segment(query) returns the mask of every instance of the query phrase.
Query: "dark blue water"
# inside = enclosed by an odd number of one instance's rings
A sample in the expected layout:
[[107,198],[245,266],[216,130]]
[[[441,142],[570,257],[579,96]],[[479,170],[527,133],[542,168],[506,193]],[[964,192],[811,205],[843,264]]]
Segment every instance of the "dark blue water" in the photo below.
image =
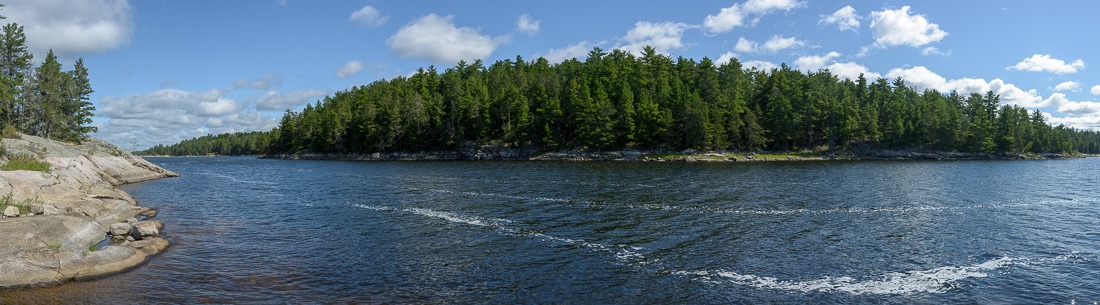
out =
[[151,158],[155,162],[184,176],[125,187],[143,205],[157,208],[173,247],[137,270],[109,278],[45,288],[0,291],[0,303],[36,302],[57,303],[436,303],[491,304],[536,303],[581,304],[876,303],[1094,304],[1100,297],[1100,159],[1045,161],[729,163],[533,162],[345,162],[260,160],[249,158]]

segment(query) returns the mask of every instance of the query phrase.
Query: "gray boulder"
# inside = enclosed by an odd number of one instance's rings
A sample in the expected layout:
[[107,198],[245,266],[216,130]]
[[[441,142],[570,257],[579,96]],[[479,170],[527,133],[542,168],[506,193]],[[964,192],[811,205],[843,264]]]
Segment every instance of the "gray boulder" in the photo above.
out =
[[132,225],[133,229],[131,233],[137,240],[141,240],[152,237],[159,237],[159,228],[164,225],[158,225],[159,221],[140,221]]
[[130,234],[132,227],[132,225],[128,223],[115,223],[110,225],[109,230],[109,234],[113,236],[126,236]]
[[18,207],[12,206],[7,206],[3,211],[3,216],[8,217],[16,217],[20,215],[20,212]]

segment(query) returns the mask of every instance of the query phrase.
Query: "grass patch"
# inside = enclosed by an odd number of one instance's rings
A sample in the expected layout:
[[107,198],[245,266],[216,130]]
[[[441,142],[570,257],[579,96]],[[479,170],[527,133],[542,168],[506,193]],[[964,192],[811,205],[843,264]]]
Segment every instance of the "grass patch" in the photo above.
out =
[[2,166],[0,166],[0,170],[6,171],[25,170],[44,172],[48,172],[50,169],[49,163],[42,161],[31,155],[19,154],[20,155],[10,156],[8,162]]
[[0,198],[0,212],[10,206],[14,206],[18,208],[21,214],[26,214],[30,213],[29,207],[25,204],[18,204],[14,202],[13,195],[10,191],[8,194]]
[[53,249],[59,249],[63,246],[62,245],[61,243],[51,243],[53,244],[49,244],[48,246]]

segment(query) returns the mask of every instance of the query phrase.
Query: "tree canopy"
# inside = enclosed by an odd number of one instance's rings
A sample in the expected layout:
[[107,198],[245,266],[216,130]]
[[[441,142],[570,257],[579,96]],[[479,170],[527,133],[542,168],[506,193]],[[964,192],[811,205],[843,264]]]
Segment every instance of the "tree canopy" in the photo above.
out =
[[1047,124],[1043,113],[1003,103],[995,92],[966,94],[915,89],[902,79],[842,79],[827,70],[805,73],[783,65],[767,71],[743,67],[736,58],[719,64],[706,57],[701,60],[664,56],[647,47],[639,57],[619,49],[608,52],[595,47],[584,61],[573,59],[555,65],[542,58],[528,61],[520,57],[487,65],[481,61],[463,62],[439,72],[435,67],[420,68],[412,75],[353,87],[306,106],[302,111],[286,111],[278,127],[270,132],[199,137],[170,147],[157,146],[145,153],[174,155],[235,154],[358,153],[438,151],[454,150],[467,145],[495,145],[538,150],[618,150],[625,149],[729,151],[782,151],[813,150],[872,151],[880,149],[915,149],[1000,154],[1100,152],[1100,133]]
[[0,30],[0,126],[12,126],[23,133],[65,141],[80,141],[89,133],[96,131],[96,127],[90,126],[95,109],[90,100],[92,89],[88,71],[82,59],[76,60],[71,71],[62,71],[62,65],[51,49],[38,67],[32,66],[33,56],[27,49],[27,40],[22,26],[15,23],[9,23]]
[[543,150],[579,149],[598,150],[631,148],[753,151],[896,149],[920,149],[1000,154],[1063,152],[1100,153],[1100,133],[1047,124],[1041,112],[1002,103],[994,92],[967,94],[916,89],[901,79],[842,79],[826,70],[804,73],[784,65],[770,70],[745,69],[736,58],[719,64],[709,59],[670,58],[647,47],[639,57],[618,49],[608,52],[595,47],[584,61],[573,59],[555,65],[542,58],[529,61],[519,57],[486,65],[481,61],[462,62],[441,72],[433,67],[418,69],[412,76],[378,81],[337,93],[296,112],[287,110],[275,131],[269,151],[273,153],[358,153],[450,150],[466,144],[492,144]]

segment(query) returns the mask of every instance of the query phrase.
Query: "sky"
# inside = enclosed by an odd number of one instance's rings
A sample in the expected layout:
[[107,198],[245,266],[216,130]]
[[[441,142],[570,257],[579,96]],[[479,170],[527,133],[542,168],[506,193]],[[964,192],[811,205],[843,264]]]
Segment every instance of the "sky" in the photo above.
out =
[[95,91],[90,98],[96,107],[93,136],[127,149],[141,149],[209,134],[271,130],[287,109],[296,111],[331,94],[384,79],[407,76],[421,67],[451,68],[458,61],[546,58],[554,63],[575,57],[582,60],[593,47],[639,52],[646,44],[669,56],[699,59],[706,57],[723,62],[735,57],[745,65],[766,69],[783,64],[804,71],[827,69],[842,78],[856,78],[861,72],[870,79],[903,77],[914,88],[966,93],[995,91],[1005,103],[1043,111],[1051,122],[1081,129],[1100,130],[1100,69],[1091,66],[1100,62],[1100,42],[1094,34],[1100,23],[1094,15],[1100,8],[1100,1],[811,1],[783,0],[707,1],[541,1],[233,0],[0,0],[5,5],[0,14],[23,26],[37,62],[52,48],[69,70],[77,58],[84,58]]

